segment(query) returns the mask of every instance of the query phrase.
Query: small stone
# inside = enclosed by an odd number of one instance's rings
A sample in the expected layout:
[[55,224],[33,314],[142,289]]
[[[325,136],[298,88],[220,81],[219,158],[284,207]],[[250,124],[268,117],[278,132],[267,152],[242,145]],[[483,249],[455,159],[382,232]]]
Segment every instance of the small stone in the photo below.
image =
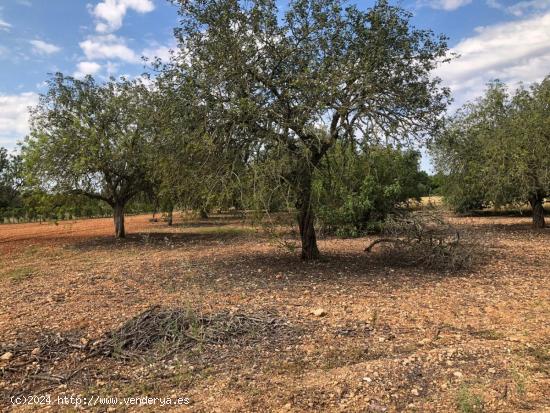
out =
[[420,346],[421,345],[425,345],[431,343],[431,339],[427,338],[425,338],[419,341]]
[[454,373],[453,371],[453,375],[458,378],[462,378],[463,377],[463,373],[459,371],[455,371]]
[[489,373],[494,374],[496,373],[496,369],[494,368],[489,368],[488,371]]
[[321,317],[326,315],[328,313],[323,308],[319,308],[312,311],[312,314],[318,317]]
[[5,352],[0,358],[0,360],[8,361],[12,359],[13,357],[13,353],[11,352]]
[[383,337],[379,337],[378,340],[380,342],[384,342],[385,340],[385,338]]
[[80,342],[83,346],[87,346],[87,345],[89,341],[87,338],[82,337],[80,340]]
[[34,348],[31,352],[31,355],[36,356],[36,355],[40,354],[41,351],[39,347]]
[[363,377],[362,380],[368,383],[371,383],[372,381],[373,380],[369,377]]
[[418,396],[419,394],[419,393],[418,389],[414,388],[411,390],[411,394],[415,395],[413,396]]
[[382,413],[387,411],[387,407],[378,403],[374,401],[370,401],[372,402],[368,406],[370,410],[374,412],[378,412]]

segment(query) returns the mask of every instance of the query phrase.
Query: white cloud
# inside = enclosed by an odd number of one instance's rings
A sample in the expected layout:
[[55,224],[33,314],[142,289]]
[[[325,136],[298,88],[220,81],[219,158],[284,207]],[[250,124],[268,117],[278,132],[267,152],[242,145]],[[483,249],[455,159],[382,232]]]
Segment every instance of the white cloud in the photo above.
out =
[[96,31],[103,33],[108,33],[118,30],[122,26],[123,20],[128,10],[133,10],[139,13],[147,13],[154,10],[154,5],[152,0],[104,0],[91,9],[92,14],[100,21],[96,25]]
[[11,24],[4,20],[3,19],[1,14],[4,7],[0,6],[0,31],[10,31],[10,29],[12,26]]
[[172,47],[160,45],[154,45],[151,47],[143,50],[142,55],[146,58],[153,60],[159,58],[164,62],[169,62],[171,57],[171,52],[175,47],[175,43]]
[[106,68],[107,76],[114,76],[118,72],[119,68],[120,65],[109,61],[108,63],[107,61]]
[[30,40],[29,43],[33,44],[33,49],[36,53],[44,55],[47,55],[55,53],[60,51],[61,49],[60,47],[50,43],[40,40]]
[[117,59],[130,63],[138,63],[140,60],[139,56],[130,48],[125,43],[124,39],[111,34],[91,37],[79,44],[85,55],[88,60]]
[[13,26],[4,20],[0,18],[0,30],[4,30],[9,31],[9,29]]
[[487,4],[491,7],[504,11],[515,16],[520,17],[533,12],[539,12],[544,11],[550,9],[550,0],[532,0],[520,1],[513,4],[509,6],[504,5],[504,4],[497,0],[487,0]]
[[38,104],[38,95],[31,92],[27,92],[16,95],[0,95],[0,146],[13,148],[18,140],[22,139],[29,131],[29,118],[28,107]]
[[478,28],[474,36],[464,39],[451,50],[459,54],[459,58],[439,68],[436,72],[453,91],[456,107],[464,102],[482,94],[487,82],[494,79],[499,79],[516,88],[520,82],[529,83],[542,80],[550,71],[550,12],[544,15]]
[[452,11],[457,9],[463,6],[470,4],[473,0],[429,0],[427,1],[422,1],[418,3],[421,5],[426,5],[432,8],[442,10],[448,11]]
[[98,73],[101,69],[102,67],[99,63],[93,62],[84,61],[79,63],[78,62],[77,69],[74,74],[75,79],[76,78],[82,78],[86,76],[87,75],[94,75]]

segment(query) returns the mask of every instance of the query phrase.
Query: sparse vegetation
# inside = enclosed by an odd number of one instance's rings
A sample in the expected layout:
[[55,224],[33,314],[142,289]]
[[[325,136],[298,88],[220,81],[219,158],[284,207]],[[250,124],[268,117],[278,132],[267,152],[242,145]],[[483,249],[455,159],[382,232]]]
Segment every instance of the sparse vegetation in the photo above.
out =
[[483,398],[478,394],[474,393],[470,388],[466,386],[462,386],[457,396],[457,405],[459,413],[484,413],[485,411],[484,405],[485,405]]

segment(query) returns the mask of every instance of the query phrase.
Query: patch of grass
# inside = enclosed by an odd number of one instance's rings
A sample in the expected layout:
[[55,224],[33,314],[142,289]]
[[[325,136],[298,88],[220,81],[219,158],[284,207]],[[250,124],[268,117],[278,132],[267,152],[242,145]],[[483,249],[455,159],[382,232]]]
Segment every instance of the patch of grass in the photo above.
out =
[[540,364],[550,364],[550,345],[537,345],[530,347],[527,352],[530,356],[534,357]]
[[513,368],[511,372],[511,375],[514,382],[516,392],[520,397],[524,397],[526,393],[526,380],[525,376],[521,373],[520,373],[518,369],[514,368]]
[[255,233],[254,229],[250,227],[240,226],[239,227],[235,226],[213,226],[211,227],[203,227],[193,228],[193,232],[200,234],[205,234],[234,235],[234,236]]
[[170,377],[170,381],[176,386],[180,389],[185,388],[189,388],[193,383],[196,379],[196,375],[185,367],[181,366],[176,369],[174,373]]
[[525,349],[520,351],[520,354],[525,357],[529,357],[534,359],[535,363],[533,370],[544,373],[549,374],[550,372],[550,345],[546,344],[535,344],[537,345],[530,346]]
[[379,314],[377,309],[374,309],[374,310],[371,315],[370,324],[371,328],[374,329],[375,329],[379,318]]
[[40,250],[41,249],[37,246],[35,245],[31,245],[25,249],[23,253],[23,256],[27,257],[31,257],[36,255]]
[[481,395],[472,392],[472,390],[466,386],[462,386],[459,391],[457,395],[456,402],[458,411],[462,413],[483,413],[485,410],[485,404],[484,400]]
[[486,340],[499,340],[505,338],[504,334],[495,330],[487,329],[483,330],[474,331],[470,332],[470,336],[471,335],[478,338]]
[[17,282],[20,282],[35,275],[37,271],[35,268],[29,267],[20,267],[8,271],[3,275],[10,279]]

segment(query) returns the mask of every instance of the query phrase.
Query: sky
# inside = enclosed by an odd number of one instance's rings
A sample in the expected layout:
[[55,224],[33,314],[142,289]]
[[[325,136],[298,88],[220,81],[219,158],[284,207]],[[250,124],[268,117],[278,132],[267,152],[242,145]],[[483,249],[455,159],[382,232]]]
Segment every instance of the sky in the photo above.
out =
[[[80,78],[90,73],[99,79],[106,79],[110,76],[137,76],[146,69],[141,56],[168,58],[170,48],[174,48],[173,29],[178,23],[177,9],[168,0],[0,0],[0,145],[12,150],[28,132],[28,107],[37,103],[39,94],[46,91],[46,81],[52,73],[59,72]],[[451,50],[461,56],[439,68],[436,73],[452,91],[454,100],[450,111],[482,94],[486,83],[494,79],[499,79],[514,87],[521,83],[539,81],[550,72],[550,0],[393,0],[392,4],[397,4],[413,13],[413,24],[419,28],[426,28],[448,36]],[[361,8],[373,5],[371,0],[354,0]],[[429,170],[429,160],[425,158],[422,167]]]

